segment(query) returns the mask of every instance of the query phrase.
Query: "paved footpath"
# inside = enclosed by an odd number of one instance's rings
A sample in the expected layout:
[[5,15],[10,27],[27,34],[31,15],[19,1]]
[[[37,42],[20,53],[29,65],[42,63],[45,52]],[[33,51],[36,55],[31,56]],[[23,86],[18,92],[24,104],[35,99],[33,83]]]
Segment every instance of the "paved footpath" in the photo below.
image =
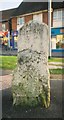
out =
[[57,69],[58,68],[63,69],[64,67],[64,63],[60,62],[49,62],[49,66],[48,64],[50,70],[51,69]]
[[[8,74],[7,76],[5,71],[5,75],[0,76],[0,90],[10,88],[12,84],[12,80],[13,78],[12,74]],[[50,77],[51,80],[62,80],[64,77],[64,75],[59,74],[61,75],[57,75],[51,74]]]
[[0,76],[0,90],[10,88],[11,87],[12,79],[12,75],[6,75],[4,76]]

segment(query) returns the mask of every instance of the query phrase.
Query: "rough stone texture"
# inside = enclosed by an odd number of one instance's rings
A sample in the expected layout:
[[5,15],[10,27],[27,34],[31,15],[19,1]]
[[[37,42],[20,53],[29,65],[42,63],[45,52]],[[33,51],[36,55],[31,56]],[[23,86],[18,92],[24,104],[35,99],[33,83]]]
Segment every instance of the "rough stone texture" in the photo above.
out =
[[14,72],[12,84],[13,100],[13,104],[18,105],[23,105],[34,106],[39,104],[46,107],[47,108],[49,106],[50,102],[50,77],[48,67],[48,26],[43,23],[38,23],[34,21],[32,21],[27,24],[26,24],[21,28],[19,32],[18,49],[18,64],[16,70]]

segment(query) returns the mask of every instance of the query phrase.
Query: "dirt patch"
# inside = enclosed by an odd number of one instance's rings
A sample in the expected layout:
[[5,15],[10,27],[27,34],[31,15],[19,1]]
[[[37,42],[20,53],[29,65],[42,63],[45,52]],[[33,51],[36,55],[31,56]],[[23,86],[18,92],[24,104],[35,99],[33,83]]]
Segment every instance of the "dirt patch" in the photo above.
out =
[[64,79],[64,75],[60,74],[56,75],[58,74],[51,74],[50,77],[51,81],[52,79],[55,80],[63,80]]
[[6,70],[0,69],[0,76],[2,76],[12,74],[13,71],[11,70]]

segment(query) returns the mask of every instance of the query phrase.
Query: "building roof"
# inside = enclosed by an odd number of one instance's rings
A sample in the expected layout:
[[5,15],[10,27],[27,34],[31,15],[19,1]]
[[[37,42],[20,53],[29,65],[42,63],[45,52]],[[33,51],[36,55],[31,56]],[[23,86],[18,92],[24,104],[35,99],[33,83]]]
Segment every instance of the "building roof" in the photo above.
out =
[[48,8],[48,3],[46,2],[22,2],[13,15],[14,16],[16,16],[30,13],[43,10],[47,10]]
[[12,9],[0,11],[1,17],[0,16],[0,21],[5,21],[9,20],[12,15],[16,10],[16,8],[15,8],[13,9]]
[[[30,13],[44,10],[48,10],[48,2],[22,2],[16,10],[13,15],[13,16],[17,16]],[[64,2],[53,2],[52,4],[52,8],[55,9],[64,8]]]
[[53,9],[57,9],[64,8],[64,1],[62,2],[52,2],[52,7]]
[[[13,17],[26,14],[30,13],[44,10],[48,10],[48,2],[23,2],[18,6],[20,7],[12,9],[1,11],[0,10],[0,14],[3,14],[2,15],[2,17],[0,17],[0,21],[6,21]],[[55,9],[64,8],[64,2],[53,2],[52,4],[52,8]],[[1,15],[0,15],[0,16],[1,16]]]

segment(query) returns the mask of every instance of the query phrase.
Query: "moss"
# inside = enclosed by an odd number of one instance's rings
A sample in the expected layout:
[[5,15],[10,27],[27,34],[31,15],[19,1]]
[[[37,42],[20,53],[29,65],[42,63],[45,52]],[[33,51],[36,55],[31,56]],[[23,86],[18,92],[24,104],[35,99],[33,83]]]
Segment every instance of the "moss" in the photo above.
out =
[[39,96],[40,98],[41,104],[46,107],[46,95],[43,93],[42,92]]
[[[42,86],[37,83],[39,82],[36,82],[36,86],[34,84],[32,88],[31,87],[31,84],[25,85],[25,83],[21,83],[21,81],[17,86],[15,85],[12,86],[12,90],[14,94],[13,93],[13,97],[14,101],[13,99],[13,104],[20,105],[24,106],[22,105],[32,106],[36,106],[38,103],[41,104],[41,105],[46,107],[46,109],[49,105],[49,100],[48,96],[49,98],[48,93],[48,88],[44,86],[42,88]],[[37,87],[33,93],[32,89],[33,88],[36,87]],[[37,90],[38,88],[38,92]],[[18,97],[17,95],[18,93]],[[37,98],[36,96],[37,94]]]
[[38,105],[38,101],[36,97],[34,98],[30,98],[26,96],[22,97],[21,96],[13,95],[13,99],[14,97],[13,101],[13,105],[19,105],[24,106],[28,106],[32,107],[33,105],[33,107]]
[[[13,85],[12,88],[14,94],[13,97],[14,104],[24,106],[24,105],[27,106],[37,106],[38,104],[42,104],[41,105],[46,107],[47,109],[48,101],[48,86],[47,88],[48,81],[47,83],[48,79],[47,80],[46,76],[40,74],[40,70],[39,72],[38,68],[34,68],[36,67],[36,64],[38,64],[40,60],[39,59],[41,55],[38,55],[40,54],[36,51],[30,51],[33,53],[29,53],[29,50],[25,51],[24,50],[24,53],[22,51],[22,54],[21,54],[18,62],[19,62],[19,66],[20,72],[18,69],[19,76],[21,75],[19,74],[23,75],[20,77],[15,76],[14,75],[14,80],[12,81],[15,81],[17,78],[18,83],[16,85],[18,86]],[[34,62],[35,66],[32,64],[32,60]],[[20,64],[21,62],[22,64],[21,66]],[[12,83],[16,84],[14,82]],[[24,57],[23,55],[24,54]],[[22,69],[23,68],[25,69]]]

